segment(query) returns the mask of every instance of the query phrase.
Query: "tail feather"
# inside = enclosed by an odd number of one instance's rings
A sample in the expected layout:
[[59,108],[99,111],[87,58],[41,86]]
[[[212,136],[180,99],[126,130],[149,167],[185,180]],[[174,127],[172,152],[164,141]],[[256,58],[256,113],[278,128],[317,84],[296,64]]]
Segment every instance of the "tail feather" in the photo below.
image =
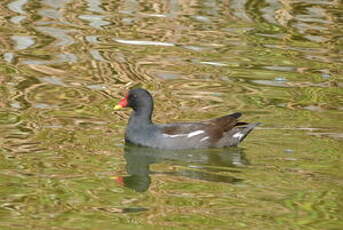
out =
[[261,124],[261,123],[257,122],[259,123],[252,123],[248,124],[245,126],[240,126],[240,131],[237,132],[233,135],[238,135],[242,137],[239,138],[239,142],[242,142],[255,127]]
[[238,119],[242,114],[238,112],[234,113],[229,115],[229,116],[234,118]]
[[238,122],[234,125],[235,127],[238,126],[248,125],[250,123],[244,122]]

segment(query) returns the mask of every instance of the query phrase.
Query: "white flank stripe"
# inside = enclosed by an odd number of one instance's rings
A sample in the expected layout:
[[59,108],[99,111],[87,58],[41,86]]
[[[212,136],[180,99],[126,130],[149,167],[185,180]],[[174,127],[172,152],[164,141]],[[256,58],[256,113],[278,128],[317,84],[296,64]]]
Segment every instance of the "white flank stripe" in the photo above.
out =
[[188,138],[190,138],[190,137],[198,135],[204,133],[204,131],[202,130],[199,130],[192,132],[187,135]]
[[207,137],[203,137],[200,141],[201,142],[206,140],[209,139],[209,136],[205,136]]
[[185,136],[188,134],[177,134],[175,135],[163,134],[163,136],[170,137],[172,138],[177,137]]
[[239,140],[245,135],[240,132],[237,133],[236,132],[233,136],[234,138],[238,138]]
[[186,134],[179,134],[171,135],[163,133],[162,135],[166,137],[172,137],[170,138],[179,137],[184,137],[186,136],[188,138],[204,133],[206,131],[200,130],[199,130]]

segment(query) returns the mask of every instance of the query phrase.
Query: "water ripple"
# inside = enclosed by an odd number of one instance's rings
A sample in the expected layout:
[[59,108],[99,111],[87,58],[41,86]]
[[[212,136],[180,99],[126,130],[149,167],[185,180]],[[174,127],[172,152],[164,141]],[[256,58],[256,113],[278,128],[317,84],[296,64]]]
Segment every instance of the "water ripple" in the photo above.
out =
[[56,39],[54,46],[69,46],[75,43],[75,41],[71,36],[67,35],[68,33],[75,32],[74,30],[65,30],[52,27],[35,27],[36,30],[40,32],[44,33]]
[[175,44],[166,42],[149,41],[130,40],[116,39],[112,39],[115,41],[119,43],[125,44],[136,45],[143,45],[160,46],[175,46]]
[[52,64],[71,63],[76,63],[78,59],[76,55],[69,53],[66,53],[62,54],[58,54],[50,60],[43,60],[31,59],[27,59],[22,61],[23,64],[34,65],[47,65]]
[[97,29],[102,29],[103,26],[110,25],[111,23],[105,20],[102,20],[106,17],[105,16],[93,15],[80,15],[79,18],[83,20],[89,21],[89,25]]
[[43,0],[42,2],[46,5],[47,5],[53,8],[62,8],[67,4],[73,0],[61,0],[57,1],[53,0]]
[[25,18],[26,20],[26,16],[15,16],[11,18],[10,21],[15,24],[20,24]]
[[[61,12],[55,9],[41,9],[39,12],[40,15],[44,17],[46,17],[52,19],[59,19],[63,18],[63,16]],[[47,24],[49,23],[40,22],[38,23],[36,24]]]
[[105,12],[104,11],[101,6],[102,4],[102,0],[86,0],[88,3],[88,10],[91,11],[99,13]]
[[35,44],[35,41],[32,36],[12,36],[11,39],[15,41],[16,45],[15,45],[14,49],[19,50],[26,49]]
[[24,5],[27,4],[28,0],[15,0],[17,1],[13,1],[8,4],[7,7],[14,12],[21,14],[26,14],[26,12],[23,8]]

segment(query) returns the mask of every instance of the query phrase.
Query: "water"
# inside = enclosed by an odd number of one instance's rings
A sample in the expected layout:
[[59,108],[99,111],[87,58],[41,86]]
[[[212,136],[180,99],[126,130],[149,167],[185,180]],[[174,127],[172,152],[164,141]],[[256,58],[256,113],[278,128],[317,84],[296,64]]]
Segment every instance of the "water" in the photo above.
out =
[[[300,0],[296,1],[280,0],[251,1],[247,0],[212,1],[151,1],[65,0],[61,1],[41,0],[7,0],[2,3],[0,42],[1,46],[0,75],[0,229],[278,229],[343,229],[343,214],[342,140],[343,134],[342,107],[342,45],[340,19],[343,8],[339,1]],[[123,135],[129,111],[114,112],[112,108],[130,87],[139,86],[150,89],[156,101],[154,120],[162,123],[167,122],[201,120],[239,111],[244,114],[243,121],[263,122],[239,148],[192,151],[159,151],[123,145]]]

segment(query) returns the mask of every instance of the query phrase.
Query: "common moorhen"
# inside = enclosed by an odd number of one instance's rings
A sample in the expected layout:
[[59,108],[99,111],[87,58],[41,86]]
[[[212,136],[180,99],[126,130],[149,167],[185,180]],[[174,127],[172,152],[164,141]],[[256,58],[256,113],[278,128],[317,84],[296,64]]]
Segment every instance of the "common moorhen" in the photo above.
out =
[[253,128],[261,123],[252,123],[240,122],[237,120],[241,115],[241,113],[235,113],[221,117],[209,120],[191,123],[156,124],[153,123],[151,119],[153,110],[153,99],[151,95],[146,89],[136,88],[130,90],[126,96],[113,108],[116,110],[126,107],[130,107],[134,110],[131,115],[126,129],[125,138],[126,142],[149,147],[163,149],[188,149],[217,148],[235,146],[244,140],[247,135],[251,132]]

